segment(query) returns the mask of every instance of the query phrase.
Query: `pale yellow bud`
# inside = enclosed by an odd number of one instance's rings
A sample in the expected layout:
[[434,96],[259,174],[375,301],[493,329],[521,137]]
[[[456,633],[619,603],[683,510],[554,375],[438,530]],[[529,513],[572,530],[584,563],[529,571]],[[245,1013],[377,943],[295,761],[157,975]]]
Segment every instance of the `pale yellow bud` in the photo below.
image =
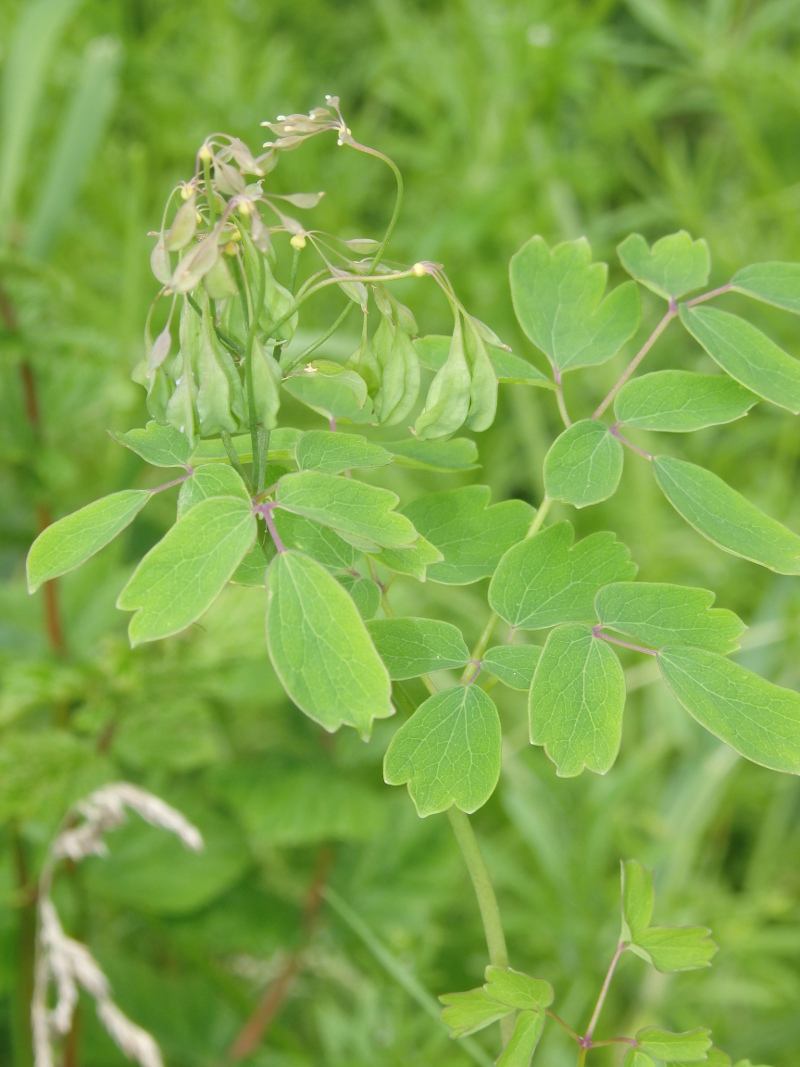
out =
[[212,153],[208,145],[204,144],[200,149],[198,154],[199,158],[202,162],[210,162],[212,158]]
[[237,252],[237,248],[235,243],[231,240],[225,245],[224,249],[225,253],[229,256],[235,256]]
[[425,276],[427,272],[425,264],[421,262],[415,263],[412,268],[412,272],[414,276],[420,278]]
[[301,250],[306,247],[307,242],[305,236],[301,234],[296,234],[290,238],[290,245],[297,250]]

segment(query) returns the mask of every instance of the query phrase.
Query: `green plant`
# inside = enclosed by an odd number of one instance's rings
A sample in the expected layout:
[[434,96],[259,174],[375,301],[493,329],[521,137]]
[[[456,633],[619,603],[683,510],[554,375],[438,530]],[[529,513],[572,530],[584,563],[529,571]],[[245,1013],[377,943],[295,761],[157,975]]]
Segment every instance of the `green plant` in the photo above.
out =
[[[551,363],[552,378],[508,351],[490,329],[465,310],[439,264],[388,265],[383,257],[401,206],[402,181],[392,161],[354,140],[333,98],[325,107],[268,124],[275,138],[257,158],[237,139],[213,136],[200,148],[193,177],[172,192],[151,261],[171,308],[154,341],[148,318],[145,359],[137,370],[154,421],[114,437],[155,467],[186,469],[159,487],[116,492],[46,528],[27,559],[30,591],[85,562],[128,525],[153,495],[180,485],[177,523],[143,559],[119,596],[119,608],[134,611],[129,631],[133,646],[177,634],[196,621],[230,582],[267,589],[267,646],[274,669],[292,702],[331,733],[347,724],[368,740],[375,720],[408,712],[385,753],[385,781],[407,787],[421,817],[446,811],[472,878],[485,927],[490,962],[486,988],[444,998],[455,1036],[500,1020],[505,1067],[530,1061],[553,997],[548,984],[511,970],[493,888],[468,818],[490,798],[500,775],[502,725],[490,691],[498,683],[529,693],[530,740],[544,749],[563,777],[610,770],[619,747],[626,683],[616,648],[652,657],[680,703],[709,730],[751,761],[795,774],[800,768],[800,698],[729,660],[745,625],[704,589],[637,581],[628,549],[607,531],[577,541],[569,521],[544,526],[555,505],[581,508],[611,498],[619,483],[626,449],[650,464],[664,496],[690,525],[721,548],[783,574],[800,574],[800,537],[760,511],[710,471],[679,459],[650,453],[627,438],[628,430],[681,433],[735,421],[762,400],[800,412],[800,366],[747,320],[703,304],[730,291],[800,312],[800,266],[766,263],[741,269],[728,284],[678,303],[709,282],[709,249],[682,231],[652,245],[635,234],[619,245],[620,262],[633,278],[604,297],[607,273],[583,239],[553,248],[535,236],[511,260],[511,288],[520,325]],[[478,451],[458,430],[485,431],[494,420],[499,381],[551,390],[565,426],[544,459],[544,497],[537,510],[514,498],[491,505],[488,487],[470,486],[427,493],[407,503],[370,481],[391,464],[440,472],[471,470]],[[284,205],[313,208],[321,194],[270,195],[261,184],[281,154],[320,132],[333,132],[343,144],[387,162],[397,179],[397,201],[383,240],[331,238],[286,215]],[[589,1029],[577,1040],[579,1064],[597,1046],[594,1030],[617,959],[628,947],[667,971],[707,965],[714,950],[704,928],[651,928],[652,886],[645,870],[631,860],[624,867],[622,936]],[[487,623],[471,652],[457,626],[437,619],[395,617],[388,592],[398,579],[458,586],[489,578]],[[667,312],[591,417],[571,421],[564,392],[565,372],[600,365],[618,354],[640,327],[640,283],[667,301]],[[703,1031],[674,1036],[651,1029],[609,1043],[631,1044],[627,1062],[728,1062]],[[632,375],[674,318],[697,340],[723,374],[675,369]],[[416,338],[416,322],[391,286],[411,279],[435,281],[454,315],[453,335]],[[333,288],[348,302],[312,342],[298,331],[309,298]],[[355,305],[362,311],[361,343],[351,355],[336,350],[336,332]],[[328,420],[327,431],[279,425],[279,414],[300,404]],[[404,425],[415,415],[411,435],[388,440],[380,428]],[[514,642],[517,634],[550,630],[544,645]],[[369,435],[337,431],[341,422],[378,428]],[[321,264],[309,274],[303,251],[311,245]],[[179,320],[180,350],[172,354],[174,317]],[[616,422],[602,420],[613,402]],[[433,373],[421,402],[424,372]],[[491,645],[499,626],[507,641]]]

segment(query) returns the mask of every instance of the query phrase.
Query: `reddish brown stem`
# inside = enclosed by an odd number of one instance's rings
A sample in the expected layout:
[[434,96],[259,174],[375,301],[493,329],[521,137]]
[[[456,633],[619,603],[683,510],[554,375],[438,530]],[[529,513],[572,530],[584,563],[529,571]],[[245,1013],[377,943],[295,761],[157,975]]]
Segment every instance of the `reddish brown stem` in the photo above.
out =
[[[304,949],[300,948],[291,954],[275,981],[265,992],[255,1010],[246,1022],[228,1051],[228,1061],[237,1062],[249,1056],[261,1042],[286,999],[295,976],[302,967]],[[326,844],[319,852],[315,874],[306,896],[304,904],[302,925],[305,941],[307,942],[318,920],[323,891],[333,859],[332,849]]]

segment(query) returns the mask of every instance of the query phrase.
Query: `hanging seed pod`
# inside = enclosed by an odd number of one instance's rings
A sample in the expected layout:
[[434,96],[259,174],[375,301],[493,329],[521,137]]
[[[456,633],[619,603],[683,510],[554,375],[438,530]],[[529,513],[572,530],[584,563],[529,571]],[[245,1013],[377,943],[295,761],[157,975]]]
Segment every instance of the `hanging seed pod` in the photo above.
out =
[[370,344],[367,330],[368,318],[365,314],[364,319],[361,344],[345,362],[344,367],[356,372],[366,384],[370,397],[375,397],[380,387],[380,367]]
[[264,264],[266,284],[265,291],[264,306],[260,320],[260,324],[268,336],[279,341],[290,341],[294,335],[298,322],[298,315],[297,310],[283,321],[284,317],[294,304],[294,298],[291,293],[274,278],[268,264],[266,257],[262,257]]
[[193,192],[187,201],[180,207],[175,216],[171,227],[164,240],[164,244],[167,251],[177,251],[187,246],[195,235],[197,224],[196,198]]
[[221,300],[236,296],[238,292],[236,284],[224,257],[219,257],[211,269],[203,278],[203,284],[209,297],[214,300]]
[[415,317],[409,308],[392,297],[391,298],[395,320],[402,330],[413,337],[417,335],[418,329]]
[[172,271],[170,257],[165,245],[165,239],[163,231],[151,253],[150,262],[152,271],[157,280],[163,285],[168,285],[172,277]]
[[232,196],[244,192],[246,183],[240,172],[234,167],[222,161],[219,157],[215,156],[213,163],[214,171],[214,185],[217,191],[228,196]]
[[169,280],[170,289],[176,293],[187,293],[194,289],[202,279],[214,266],[220,254],[216,232],[212,232],[181,259]]
[[194,377],[191,358],[188,352],[182,352],[182,372],[176,383],[175,389],[166,406],[166,422],[186,436],[190,443],[194,445],[196,438],[195,407],[197,390]]
[[215,333],[208,302],[206,302],[203,311],[196,368],[199,385],[196,401],[196,407],[200,437],[214,436],[223,431],[231,434],[237,431],[244,420],[244,394],[237,370],[231,358],[221,345]]
[[420,373],[418,357],[409,336],[401,329],[392,325],[387,318],[383,318],[373,341],[373,346],[380,369],[381,384],[375,399],[375,410],[381,424],[393,425],[406,419],[415,405],[419,393]]
[[467,427],[477,432],[482,432],[491,426],[495,417],[497,404],[498,380],[483,340],[470,318],[466,318],[465,342],[468,361],[470,365],[471,377],[470,404],[466,423]]
[[466,357],[460,313],[456,312],[454,331],[447,359],[435,375],[430,387],[424,409],[415,422],[415,430],[420,438],[425,439],[449,436],[464,424],[470,407],[471,377]]
[[170,328],[170,324],[168,323],[153,343],[148,355],[148,374],[150,374],[162,365],[169,355],[171,348],[172,340]]
[[280,390],[282,378],[280,366],[272,354],[272,345],[267,352],[258,339],[254,338],[251,356],[252,366],[253,393],[257,422],[266,429],[273,429],[277,423],[277,416],[280,405]]
[[164,425],[167,421],[167,407],[173,392],[174,386],[163,365],[151,372],[146,384],[147,389],[146,406],[148,413],[156,422]]

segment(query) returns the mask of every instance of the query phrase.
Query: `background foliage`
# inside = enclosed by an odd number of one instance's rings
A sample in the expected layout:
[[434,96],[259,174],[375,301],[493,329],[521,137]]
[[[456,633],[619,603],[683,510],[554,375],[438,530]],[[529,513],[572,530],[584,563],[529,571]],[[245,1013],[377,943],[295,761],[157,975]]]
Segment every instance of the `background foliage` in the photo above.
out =
[[[800,258],[798,146],[800,135],[800,4],[795,0],[661,0],[258,2],[254,0],[85,0],[72,8],[32,114],[7,48],[25,0],[10,0],[1,10],[4,141],[20,113],[33,133],[16,204],[3,202],[0,474],[0,1062],[27,1064],[26,1016],[32,954],[31,889],[44,847],[69,802],[102,782],[126,776],[183,808],[207,837],[207,855],[198,861],[155,832],[132,825],[113,840],[112,856],[61,878],[59,905],[73,932],[93,946],[127,1012],[154,1033],[174,1067],[219,1064],[258,1034],[247,1062],[268,1067],[470,1062],[407,992],[415,981],[432,993],[471,987],[485,965],[483,936],[455,843],[441,816],[419,822],[404,792],[381,785],[381,759],[394,724],[379,723],[370,746],[343,734],[329,740],[284,701],[264,653],[261,598],[234,587],[189,636],[130,652],[115,598],[136,560],[166,529],[174,502],[164,496],[113,546],[60,584],[48,627],[43,598],[25,593],[23,558],[44,517],[67,513],[101,494],[143,485],[144,465],[102,432],[142,424],[144,395],[127,377],[140,354],[142,324],[155,289],[147,261],[162,202],[207,133],[220,128],[257,144],[261,119],[311,107],[336,92],[356,136],[393,156],[407,179],[407,204],[392,246],[397,258],[443,260],[464,302],[522,355],[538,360],[514,323],[507,283],[507,259],[535,231],[553,243],[586,233],[600,259],[632,228],[652,239],[682,227],[710,242],[713,285],[749,261]],[[653,1021],[679,1031],[703,1022],[732,1054],[789,1067],[800,1044],[800,798],[797,781],[746,764],[688,719],[644,665],[628,670],[630,701],[620,759],[609,777],[557,780],[544,754],[527,746],[523,695],[499,696],[509,736],[500,788],[475,823],[500,895],[513,965],[552,980],[567,1018],[585,1019],[617,938],[619,859],[633,855],[655,868],[661,921],[708,922],[722,948],[712,972],[664,979],[626,958],[603,1023],[611,1033]],[[724,555],[684,526],[636,464],[628,464],[616,504],[576,514],[580,534],[609,527],[632,548],[642,578],[707,586],[750,624],[740,661],[784,686],[800,687],[800,595],[796,582]],[[681,454],[711,466],[770,514],[800,529],[799,442],[788,414],[757,409],[736,430],[706,429]],[[480,479],[500,494],[539,501],[541,460],[558,427],[552,397],[507,387],[494,428],[480,438],[482,470],[461,478],[395,473],[402,494]],[[354,234],[381,233],[392,202],[391,174],[321,138],[286,158],[273,178],[281,191],[325,187],[319,224]],[[402,611],[477,619],[478,588],[421,587],[397,584]],[[84,1067],[120,1061],[86,1010],[67,1057]],[[635,341],[613,363],[588,376],[586,394],[567,391],[573,413],[589,414],[631,355]],[[792,352],[800,345],[796,320],[762,307],[750,313]],[[70,99],[89,71],[99,80],[84,91],[94,126],[69,124]],[[553,1027],[538,1055],[554,1067],[572,1063],[573,1050]],[[47,206],[52,152],[76,193]],[[447,330],[447,308],[430,296],[421,332]],[[675,360],[691,343],[676,327],[658,347]],[[32,422],[26,366],[35,382],[40,422]],[[654,296],[642,331],[661,314]]]

